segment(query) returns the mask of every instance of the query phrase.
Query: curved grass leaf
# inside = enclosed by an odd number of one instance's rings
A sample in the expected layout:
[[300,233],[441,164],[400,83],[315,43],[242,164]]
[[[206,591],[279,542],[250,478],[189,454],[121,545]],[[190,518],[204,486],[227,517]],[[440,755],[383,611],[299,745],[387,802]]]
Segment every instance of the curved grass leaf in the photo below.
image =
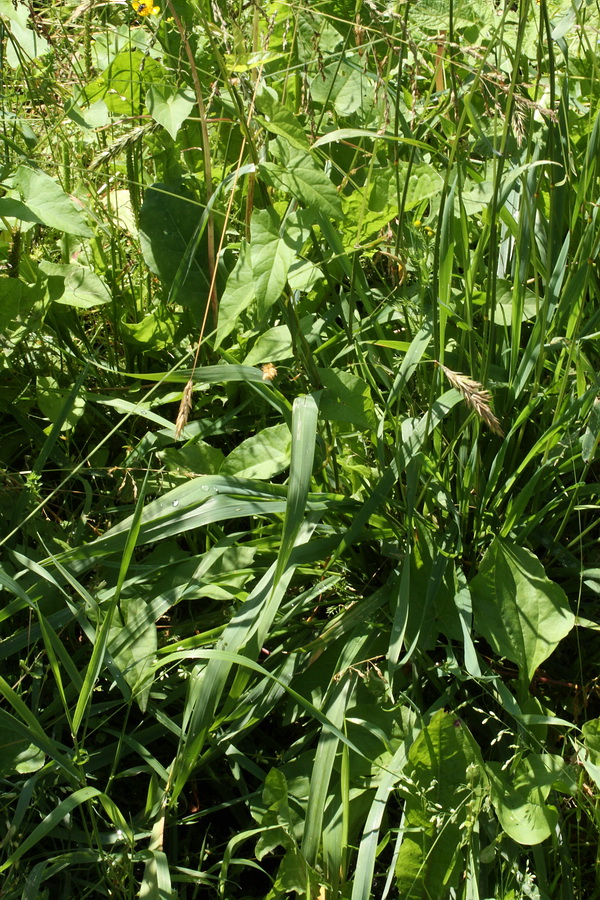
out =
[[307,395],[296,399],[293,406],[292,425],[292,440],[290,474],[284,524],[274,580],[276,584],[286,568],[290,555],[303,522],[308,497],[314,457],[318,407],[314,397]]
[[134,514],[131,518],[130,526],[127,534],[116,585],[113,595],[103,612],[103,618],[96,631],[91,657],[87,667],[82,686],[77,702],[72,722],[73,736],[77,735],[84,716],[87,711],[95,684],[103,664],[113,621],[116,615],[122,616],[119,604],[122,587],[137,543],[143,509],[145,481],[138,498]]
[[352,887],[351,900],[365,900],[371,896],[372,885],[378,849],[380,831],[385,813],[387,804],[395,784],[401,779],[408,760],[408,752],[415,736],[411,731],[403,742],[396,750],[389,763],[387,770],[383,774],[366,818],[363,832],[359,846]]
[[[277,560],[262,579],[238,612],[229,622],[219,643],[219,649],[237,652],[246,647],[249,654],[258,652],[271,625],[295,569],[288,565],[292,549],[297,543],[307,543],[313,532],[316,523],[304,523],[304,517],[312,469],[317,418],[317,405],[313,398],[309,396],[296,399],[293,407],[291,464],[282,537]],[[231,666],[226,658],[215,657],[190,683],[184,716],[184,735],[173,764],[171,804],[177,799],[200,753],[220,701]],[[240,690],[235,684],[233,690]]]
[[101,792],[96,788],[87,786],[80,789],[59,803],[44,819],[40,824],[36,826],[0,866],[0,872],[7,870],[17,862],[26,853],[35,846],[47,835],[53,831],[58,824],[76,808],[86,801],[101,796]]

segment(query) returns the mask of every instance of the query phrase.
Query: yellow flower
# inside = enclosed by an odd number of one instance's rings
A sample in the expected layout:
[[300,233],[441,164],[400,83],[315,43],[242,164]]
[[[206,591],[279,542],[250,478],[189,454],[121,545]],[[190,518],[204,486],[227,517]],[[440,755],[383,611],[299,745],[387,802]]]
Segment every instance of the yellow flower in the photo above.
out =
[[152,5],[152,3],[147,0],[131,0],[131,4],[134,11],[140,16],[157,15],[160,13],[160,7]]

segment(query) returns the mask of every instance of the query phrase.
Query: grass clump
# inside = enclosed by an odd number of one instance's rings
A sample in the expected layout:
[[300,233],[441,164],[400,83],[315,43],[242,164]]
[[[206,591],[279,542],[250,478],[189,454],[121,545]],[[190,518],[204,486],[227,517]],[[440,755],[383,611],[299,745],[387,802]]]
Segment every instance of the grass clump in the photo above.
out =
[[598,170],[597,11],[588,4],[534,2],[245,4],[169,0],[164,4],[2,5],[2,173],[0,265],[2,465],[1,788],[6,829],[0,864],[6,898],[68,896],[359,899],[589,898],[597,895],[598,720],[596,677],[598,614]]

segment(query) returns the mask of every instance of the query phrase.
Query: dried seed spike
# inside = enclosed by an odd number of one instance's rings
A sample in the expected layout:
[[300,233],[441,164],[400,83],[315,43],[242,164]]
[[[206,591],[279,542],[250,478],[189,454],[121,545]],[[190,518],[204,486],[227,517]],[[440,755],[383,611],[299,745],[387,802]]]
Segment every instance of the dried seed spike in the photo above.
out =
[[437,363],[452,386],[459,390],[468,406],[481,418],[492,432],[502,437],[504,433],[499,421],[492,411],[490,403],[492,397],[489,391],[480,383],[460,373],[455,372],[437,361]]
[[262,377],[263,381],[270,381],[274,380],[277,375],[277,370],[275,366],[271,363],[267,363],[261,367],[263,373]]
[[178,440],[188,421],[192,408],[193,386],[193,381],[191,378],[184,387],[182,397],[176,421],[175,434],[175,438]]

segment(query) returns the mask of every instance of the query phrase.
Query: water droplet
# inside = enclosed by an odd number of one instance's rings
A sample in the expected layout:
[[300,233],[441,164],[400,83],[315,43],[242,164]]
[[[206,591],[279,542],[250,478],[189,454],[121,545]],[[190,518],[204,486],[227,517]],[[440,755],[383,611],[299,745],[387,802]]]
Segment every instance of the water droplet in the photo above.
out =
[[177,507],[179,504],[179,500],[176,500],[172,501],[172,507]]
[[206,485],[202,485],[201,488],[202,491],[207,492],[209,491],[209,487]]

